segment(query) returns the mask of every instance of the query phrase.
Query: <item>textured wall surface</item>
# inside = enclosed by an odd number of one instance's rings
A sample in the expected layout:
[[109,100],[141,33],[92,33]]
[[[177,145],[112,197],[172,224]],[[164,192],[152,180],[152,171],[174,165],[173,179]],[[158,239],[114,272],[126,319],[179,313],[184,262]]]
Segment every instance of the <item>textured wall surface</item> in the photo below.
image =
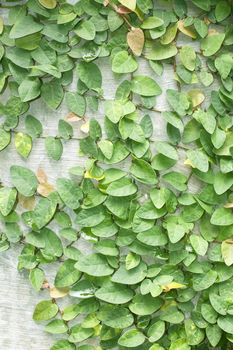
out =
[[[0,350],[48,350],[51,344],[54,342],[55,336],[47,334],[43,332],[43,326],[35,323],[32,319],[32,313],[35,306],[41,299],[49,298],[47,291],[36,293],[29,284],[27,276],[23,273],[17,272],[17,257],[21,247],[17,246],[0,255]],[[9,169],[12,164],[16,164],[28,167],[35,171],[40,167],[46,171],[50,183],[55,183],[57,176],[68,176],[68,168],[78,165],[84,164],[85,159],[78,156],[78,141],[83,135],[80,129],[82,122],[73,123],[74,133],[75,140],[70,140],[64,144],[64,151],[61,160],[57,162],[49,160],[45,152],[44,143],[44,137],[50,135],[56,136],[57,131],[58,121],[66,116],[67,112],[66,106],[62,105],[56,112],[50,111],[40,99],[31,104],[30,113],[39,119],[43,124],[44,130],[42,138],[35,141],[33,145],[33,149],[29,157],[26,161],[19,156],[15,151],[13,143],[0,153],[0,179],[3,184],[10,185],[9,173]],[[140,66],[137,72],[151,76],[160,84],[163,90],[163,94],[157,97],[156,109],[161,110],[170,110],[166,103],[165,93],[168,88],[176,88],[174,77],[173,69],[171,65],[165,65],[164,74],[160,77],[156,76],[150,68],[148,62],[140,59]],[[109,63],[109,59],[97,61],[102,72],[103,80],[104,98],[110,99],[114,98],[115,91],[122,78],[112,75]],[[166,140],[166,124],[159,112],[145,112],[151,115],[154,126],[154,140]],[[175,168],[188,173],[189,169],[183,165],[184,153],[181,149],[180,154],[180,160]],[[99,122],[103,121],[103,106],[100,105],[99,111],[94,115],[87,112],[87,117],[95,116]],[[178,42],[179,46],[191,41],[186,37],[180,34]],[[197,188],[198,184],[193,182],[190,189],[194,192]],[[53,282],[53,271],[49,265],[49,277]],[[75,79],[70,89],[75,91],[77,79]],[[18,129],[22,131],[24,127],[23,119],[22,115],[22,121],[19,125]],[[206,100],[208,101],[209,91],[205,89]],[[87,249],[84,243],[82,249],[83,250]],[[192,85],[195,89],[200,85]],[[4,101],[6,96],[0,97]],[[126,162],[122,165],[127,166]]]

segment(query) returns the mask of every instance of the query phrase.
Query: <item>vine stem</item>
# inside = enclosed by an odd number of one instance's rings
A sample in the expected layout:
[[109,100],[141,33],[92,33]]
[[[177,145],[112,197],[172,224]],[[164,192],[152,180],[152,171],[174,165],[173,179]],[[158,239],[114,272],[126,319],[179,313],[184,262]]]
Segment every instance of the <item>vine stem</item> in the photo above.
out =
[[108,5],[109,6],[117,13],[121,16],[130,29],[132,28],[132,26],[128,19],[127,19],[126,15],[119,13],[118,13],[117,9],[118,9],[117,5],[113,4],[109,2]]

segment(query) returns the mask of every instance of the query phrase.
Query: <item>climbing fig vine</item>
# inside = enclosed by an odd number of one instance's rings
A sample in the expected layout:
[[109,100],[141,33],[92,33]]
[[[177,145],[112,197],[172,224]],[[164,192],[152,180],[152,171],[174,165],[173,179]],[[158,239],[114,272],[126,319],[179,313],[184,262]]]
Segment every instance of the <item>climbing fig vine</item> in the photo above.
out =
[[[26,165],[12,164],[9,171],[10,184],[0,183],[0,250],[14,249],[16,244],[22,247],[18,260],[18,271],[27,270],[31,286],[44,297],[35,307],[32,319],[44,325],[45,332],[57,335],[50,350],[103,350],[107,349],[170,350],[188,350],[233,349],[233,333],[233,82],[232,78],[233,58],[233,4],[231,0],[78,0],[1,1],[0,36],[0,151],[7,153],[15,149]],[[38,145],[37,139],[42,140],[47,157],[53,162],[59,162],[63,155],[63,147],[76,139],[79,152],[76,160],[83,160],[83,167],[74,165],[66,178],[60,171],[54,184],[44,168],[33,172],[30,167],[31,150]],[[41,114],[32,115],[31,108],[36,102],[38,106],[46,106],[47,118],[56,118],[57,126],[52,135],[46,135]],[[103,84],[109,77],[109,70],[118,82],[114,99],[108,99]],[[50,280],[47,273],[52,264],[57,267],[55,278]],[[174,84],[170,86],[165,82],[168,75]],[[166,105],[159,102],[166,99]]]

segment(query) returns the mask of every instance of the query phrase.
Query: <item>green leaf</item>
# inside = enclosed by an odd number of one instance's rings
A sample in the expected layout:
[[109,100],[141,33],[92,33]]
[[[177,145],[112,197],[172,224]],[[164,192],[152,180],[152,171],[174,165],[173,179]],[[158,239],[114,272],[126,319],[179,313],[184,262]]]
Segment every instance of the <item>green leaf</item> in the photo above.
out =
[[229,53],[224,53],[220,55],[215,59],[215,66],[222,78],[222,79],[226,79],[230,73],[233,67],[233,58],[231,54]]
[[121,335],[121,336],[118,340],[118,344],[129,348],[139,346],[143,344],[145,340],[145,337],[143,333],[136,329],[130,329]]
[[68,340],[71,342],[76,343],[81,342],[89,338],[93,335],[94,331],[94,329],[90,328],[84,328],[79,324],[78,324],[74,326],[70,329],[70,334]]
[[85,227],[93,227],[101,223],[105,218],[105,213],[102,207],[101,206],[97,206],[89,209],[85,209],[80,211],[77,216],[77,222],[80,226]]
[[45,280],[45,276],[44,271],[39,268],[35,268],[31,270],[30,273],[29,277],[31,284],[36,291],[40,291],[41,287],[42,287],[43,283]]
[[193,280],[193,289],[196,291],[201,291],[207,289],[214,284],[217,278],[217,272],[213,270],[211,270],[206,273],[207,274],[198,274],[194,275]]
[[36,98],[40,95],[40,91],[41,83],[39,79],[37,77],[36,79],[30,78],[25,78],[27,79],[23,80],[19,86],[18,91],[20,97],[23,102],[26,102],[32,100]]
[[137,235],[137,239],[143,243],[149,246],[164,246],[167,242],[167,238],[164,232],[158,226],[154,226],[154,227],[146,231],[142,232]]
[[141,28],[144,29],[151,29],[159,27],[163,25],[164,23],[164,22],[161,18],[154,16],[150,16],[152,17],[147,17],[143,22],[141,25]]
[[[76,348],[76,346],[68,341],[68,340],[63,339],[58,341],[52,346],[50,350],[75,350]],[[39,0],[42,1],[46,1],[44,0]],[[47,1],[49,0],[45,0]]]
[[221,243],[221,249],[222,257],[224,261],[227,266],[231,266],[233,263],[233,244],[231,242],[225,241]]
[[193,47],[186,45],[188,46],[183,46],[181,50],[180,51],[180,57],[181,61],[185,67],[186,68],[191,71],[195,71],[194,70],[196,66],[196,54],[193,48]]
[[52,334],[62,334],[67,332],[68,328],[68,327],[64,321],[62,320],[53,320],[45,326],[45,331]]
[[178,160],[178,154],[175,148],[166,142],[158,141],[160,142],[156,142],[156,146],[157,152],[162,154],[169,158],[173,159],[174,160]]
[[130,55],[129,55],[127,51],[120,51],[114,55],[112,62],[112,71],[115,73],[122,73],[120,74],[130,73],[134,72],[138,67],[138,65],[134,58]]
[[169,238],[172,243],[176,243],[181,239],[183,238],[185,234],[192,230],[194,226],[193,225],[192,223],[186,223],[182,217],[175,216],[171,216],[167,218],[164,224],[164,227],[167,229]]
[[165,331],[165,322],[163,321],[158,321],[154,323],[153,323],[148,330],[147,334],[150,342],[155,342],[160,339],[163,335]]
[[145,263],[143,262],[142,261],[139,265],[132,269],[128,270],[126,269],[124,265],[121,265],[118,270],[114,273],[111,279],[114,282],[123,284],[130,285],[136,284],[142,281],[146,276],[147,271],[147,267]]
[[197,149],[195,150],[188,150],[186,154],[187,154],[188,160],[186,160],[186,164],[190,164],[193,168],[196,168],[202,172],[207,172],[209,168],[209,161],[207,155],[202,151]]
[[99,289],[95,292],[95,296],[99,299],[106,302],[113,304],[124,304],[128,302],[132,299],[134,294],[132,290],[126,286],[121,284],[115,283],[109,283],[109,282],[105,285],[104,285]]
[[231,13],[231,5],[226,0],[222,0],[217,3],[215,10],[215,16],[218,22],[220,22],[227,18]]
[[132,92],[143,96],[156,96],[161,94],[162,92],[161,88],[160,87],[156,82],[155,80],[147,76],[141,75],[136,75],[138,76],[134,76],[131,82],[131,88]]
[[161,299],[157,297],[155,298],[149,295],[144,295],[136,294],[129,306],[129,308],[131,311],[133,313],[137,315],[142,316],[150,315],[159,310],[163,303]]
[[[205,22],[205,21],[199,18],[195,18],[194,21],[194,27],[197,32],[201,38],[205,38],[207,36],[208,32],[208,26]],[[201,0],[197,0],[199,1]]]
[[108,187],[106,191],[106,193],[112,196],[117,197],[123,197],[133,195],[137,190],[137,186],[130,181],[130,179],[126,178],[122,178],[122,179],[112,182]]
[[160,311],[162,311],[160,317],[161,320],[174,324],[178,324],[184,321],[184,316],[182,312],[177,309],[177,307],[171,304],[168,304],[165,308]]
[[80,38],[90,41],[88,40],[92,40],[95,38],[96,32],[95,26],[92,20],[85,20],[78,24],[79,25],[75,28],[75,32]]
[[66,205],[68,207],[72,209],[78,209],[80,205],[80,201],[83,197],[82,191],[78,185],[76,184],[71,180],[63,178],[59,178],[56,183],[57,185],[57,190],[62,200]]
[[77,67],[77,71],[79,79],[90,89],[97,91],[101,88],[102,82],[102,76],[101,72],[99,68],[95,63],[91,62],[87,63],[88,62],[81,62]]
[[1,151],[8,146],[11,140],[11,133],[7,131],[6,131],[2,128],[0,126],[0,151]]
[[225,174],[218,172],[220,173],[215,174],[214,179],[214,189],[217,194],[220,195],[224,193],[229,189],[230,189],[233,184],[233,179],[231,175],[232,174]]
[[130,166],[130,171],[133,176],[137,180],[141,182],[146,184],[153,185],[157,183],[157,178],[155,173],[153,169],[150,164],[145,161],[141,159],[135,159],[137,158],[133,159],[131,167]]
[[18,153],[24,158],[28,158],[29,155],[31,151],[32,147],[32,140],[30,136],[26,134],[20,132],[15,135],[15,146]]
[[117,306],[107,305],[106,304],[98,313],[98,319],[99,319],[106,325],[113,328],[118,328],[122,329],[127,328],[133,324],[134,319],[132,315],[127,308]]
[[[36,229],[36,230],[41,228],[45,226],[53,217],[55,213],[57,205],[57,201],[51,200],[47,198],[41,198],[38,202],[34,210],[34,211],[25,212],[23,218],[24,218],[26,223],[31,227]],[[52,233],[51,234],[51,236],[54,236]],[[56,240],[57,236],[55,235]]]
[[201,41],[201,49],[203,50],[203,54],[206,58],[207,57],[214,55],[221,47],[225,37],[225,34],[223,33],[215,33],[210,35],[209,35]]
[[[57,3],[57,1],[55,0],[39,0],[39,3],[44,7],[47,9],[54,9],[56,7]],[[54,350],[56,349],[52,349],[50,350]],[[71,349],[66,349],[69,350]]]
[[193,3],[198,7],[206,11],[209,11],[210,10],[210,6],[211,6],[210,0],[208,0],[204,2],[202,1],[204,0],[192,0]]
[[203,85],[206,87],[210,86],[213,82],[214,80],[213,75],[211,73],[204,70],[201,70],[199,74],[200,79]]
[[219,317],[217,321],[218,326],[225,332],[231,334],[233,334],[233,316],[228,315],[230,316]]
[[25,119],[25,127],[27,132],[32,138],[36,138],[40,137],[43,131],[43,128],[41,123],[38,119],[31,115],[27,115]]
[[80,279],[81,275],[80,271],[77,270],[74,266],[76,263],[77,262],[69,259],[68,259],[61,265],[56,275],[55,280],[55,286],[58,288],[62,288],[70,286],[76,282]]
[[222,332],[218,325],[208,325],[206,329],[206,335],[211,345],[211,346],[216,347],[218,344],[222,336]]
[[133,269],[134,267],[138,266],[141,260],[140,256],[135,254],[131,252],[130,251],[126,257],[125,264],[127,270]]
[[217,208],[212,215],[210,220],[211,224],[219,226],[228,226],[233,224],[233,213],[230,209],[224,208]]
[[86,103],[85,98],[81,95],[77,93],[66,92],[66,103],[69,110],[74,113],[81,117],[84,116],[86,109]]
[[190,105],[190,103],[186,94],[185,93],[176,91],[176,90],[169,89],[166,91],[167,95],[167,99],[169,103],[175,112],[179,114],[182,118],[187,112],[185,111],[187,111]]
[[196,345],[200,344],[203,341],[204,337],[204,332],[196,326],[194,322],[190,319],[189,319],[185,321],[185,330],[188,344],[193,346]]
[[198,255],[204,256],[206,254],[208,247],[208,242],[201,237],[200,235],[193,234],[191,235],[190,236],[190,242],[193,248]]
[[156,61],[164,60],[172,57],[176,55],[178,51],[175,45],[171,44],[165,45],[160,44],[158,41],[147,41],[145,45],[145,58],[149,60]]
[[60,119],[59,122],[58,126],[59,134],[60,137],[66,140],[70,140],[68,139],[72,138],[73,134],[73,129],[71,125],[69,123],[62,119]]
[[5,216],[9,215],[13,208],[15,204],[17,195],[17,191],[13,188],[3,187],[4,188],[0,188],[0,211],[3,216]]
[[34,311],[33,316],[33,320],[38,321],[42,321],[49,320],[54,317],[55,317],[58,312],[58,306],[51,300],[46,300],[38,303]]
[[41,87],[41,97],[44,101],[50,108],[54,110],[58,108],[62,101],[63,100],[64,92],[62,87],[58,80],[53,80],[48,83],[44,82]]
[[119,0],[120,3],[124,6],[133,11],[135,10],[136,6],[136,0]]
[[63,146],[61,140],[57,138],[51,136],[47,136],[45,140],[45,148],[48,156],[54,160],[59,161],[61,157],[63,152]]
[[99,147],[104,156],[108,159],[111,159],[113,154],[113,149],[114,147],[112,142],[108,140],[100,140],[100,142],[98,144]]
[[30,35],[31,34],[41,31],[43,29],[43,25],[36,22],[35,22],[33,17],[29,15],[25,16],[20,16],[15,23],[11,30],[9,36],[11,37],[9,38],[15,39]]
[[187,343],[186,339],[180,338],[182,339],[178,339],[171,343],[171,347],[170,345],[169,350],[190,350],[191,348]]
[[34,195],[38,185],[38,181],[36,177],[32,171],[26,168],[20,166],[14,165],[10,168],[11,179],[13,184],[19,192],[23,195],[27,197]]
[[115,124],[118,123],[121,118],[124,114],[124,110],[122,105],[122,101],[117,100],[113,101],[109,100],[107,102],[106,100],[104,105],[105,109],[105,114],[111,121],[111,122]]
[[107,260],[103,255],[99,254],[91,254],[86,256],[82,256],[75,265],[75,266],[79,271],[84,272],[92,276],[100,277],[101,276],[107,276],[112,274],[114,270],[108,265]]

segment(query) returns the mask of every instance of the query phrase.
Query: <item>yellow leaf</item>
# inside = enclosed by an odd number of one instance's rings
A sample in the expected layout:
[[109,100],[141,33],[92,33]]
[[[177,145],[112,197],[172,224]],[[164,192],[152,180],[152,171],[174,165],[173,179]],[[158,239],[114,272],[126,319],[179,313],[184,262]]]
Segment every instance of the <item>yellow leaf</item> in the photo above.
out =
[[140,56],[142,52],[144,45],[145,38],[144,37],[144,33],[142,29],[138,28],[133,28],[129,31],[127,35],[127,42],[129,46],[132,51],[136,56]]
[[89,131],[89,121],[88,121],[82,125],[81,128],[80,128],[83,133],[87,134]]
[[31,151],[32,147],[32,140],[30,136],[26,134],[20,132],[15,135],[15,146],[17,151],[23,158],[27,158],[29,155]]
[[168,292],[173,289],[177,289],[186,288],[186,285],[175,282],[172,282],[166,285],[163,285],[162,287],[164,291],[164,292]]
[[223,206],[226,208],[233,208],[233,203],[227,203]]
[[68,294],[69,290],[70,289],[66,288],[59,289],[55,287],[51,287],[49,291],[50,293],[50,297],[55,299],[59,298],[63,298],[64,297]]
[[177,32],[178,26],[176,22],[175,24],[171,24],[167,29],[165,34],[161,37],[161,40],[160,40],[163,45],[166,45],[171,43],[175,38],[177,34]]
[[55,0],[39,0],[39,3],[44,7],[48,9],[54,9],[56,7],[57,3],[57,1]]
[[94,327],[94,336],[99,336],[102,328],[102,327],[100,324]]
[[188,95],[192,103],[193,108],[197,107],[198,106],[204,101],[205,97],[205,95],[200,91],[202,90],[197,89],[193,89],[188,92]]
[[188,165],[194,168],[195,168],[191,161],[188,159],[187,158],[184,162],[184,165]]
[[18,196],[18,200],[20,205],[25,209],[29,210],[33,210],[35,206],[35,197],[31,196],[33,197],[26,197],[19,193]]
[[0,18],[0,36],[2,34],[4,26],[3,18],[1,16]]
[[186,35],[194,39],[197,37],[195,32],[190,28],[186,27],[184,27],[184,24],[183,20],[179,20],[178,23],[178,28],[180,31],[181,32]]
[[136,9],[136,0],[119,0],[120,3],[124,6],[133,11]]
[[98,181],[103,179],[105,176],[104,175],[98,176],[100,177],[94,176],[88,171],[86,171],[84,175],[84,178],[94,179]]
[[55,190],[54,186],[48,183],[42,183],[38,185],[37,191],[40,195],[44,197],[48,197],[50,193],[54,192]]

